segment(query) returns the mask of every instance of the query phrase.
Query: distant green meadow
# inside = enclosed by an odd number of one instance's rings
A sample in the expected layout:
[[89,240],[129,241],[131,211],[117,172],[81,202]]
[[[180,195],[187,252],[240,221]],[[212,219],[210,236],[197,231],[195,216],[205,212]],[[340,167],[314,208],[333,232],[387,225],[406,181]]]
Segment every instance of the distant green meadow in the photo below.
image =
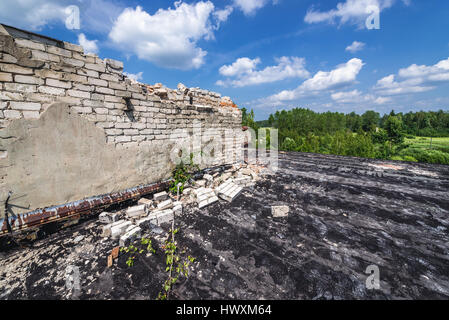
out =
[[427,137],[416,137],[412,138],[406,138],[404,144],[408,146],[399,152],[398,155],[393,156],[391,160],[398,160],[413,161],[430,163],[439,164],[444,164],[449,165],[449,137],[437,137],[433,138]]

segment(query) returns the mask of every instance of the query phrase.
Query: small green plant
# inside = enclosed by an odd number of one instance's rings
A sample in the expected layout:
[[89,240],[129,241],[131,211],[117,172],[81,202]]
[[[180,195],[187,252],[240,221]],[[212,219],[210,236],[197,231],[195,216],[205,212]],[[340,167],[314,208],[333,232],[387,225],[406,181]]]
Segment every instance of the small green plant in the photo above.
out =
[[[190,265],[196,259],[190,256],[185,257],[186,250],[180,250],[177,246],[175,239],[175,235],[179,232],[179,229],[174,229],[174,220],[170,231],[171,235],[165,242],[164,248],[166,268],[165,270],[168,274],[168,278],[164,281],[161,292],[159,292],[157,299],[160,300],[168,300],[173,286],[179,279],[180,275],[188,278]],[[141,238],[140,243],[134,244],[121,248],[120,251],[129,254],[126,263],[129,267],[133,267],[136,258],[141,254],[147,252],[153,254],[157,252],[152,246],[152,241],[148,238]]]
[[179,231],[179,229],[171,229],[171,239],[169,238],[166,240],[164,248],[166,257],[166,272],[168,273],[168,277],[164,283],[162,289],[157,298],[159,300],[168,300],[171,291],[173,286],[179,279],[181,275],[188,278],[189,274],[189,270],[190,264],[194,262],[195,258],[191,257],[190,255],[185,258],[181,257],[187,252],[185,250],[179,251],[175,240],[175,236]]
[[135,246],[132,244],[127,247],[120,248],[120,252],[130,253],[126,262],[128,266],[128,267],[132,267],[134,265],[134,261],[137,255],[137,254],[141,254],[145,252],[145,250],[153,254],[155,253],[155,249],[152,247],[152,243],[151,239],[143,237],[140,241],[141,248],[140,249]]
[[181,184],[179,190],[181,194],[183,192],[185,183],[189,180],[194,172],[199,170],[199,166],[192,161],[194,156],[192,152],[190,155],[190,160],[189,164],[184,164],[182,160],[175,168],[172,173],[173,179],[170,185],[169,190],[172,194],[176,195],[177,191],[178,185]]

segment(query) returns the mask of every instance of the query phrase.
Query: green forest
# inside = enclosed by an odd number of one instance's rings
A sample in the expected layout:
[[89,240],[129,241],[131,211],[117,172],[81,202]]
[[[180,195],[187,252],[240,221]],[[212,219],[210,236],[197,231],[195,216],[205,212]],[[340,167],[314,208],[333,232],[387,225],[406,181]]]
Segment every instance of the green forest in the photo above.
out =
[[329,154],[404,161],[440,164],[449,164],[449,111],[425,111],[402,113],[391,112],[382,116],[374,111],[367,111],[361,115],[354,112],[347,114],[335,112],[318,113],[308,109],[302,108],[279,111],[270,115],[267,121],[254,121],[254,112],[242,108],[242,124],[257,130],[261,128],[267,130],[268,142],[270,128],[278,128],[279,150]]

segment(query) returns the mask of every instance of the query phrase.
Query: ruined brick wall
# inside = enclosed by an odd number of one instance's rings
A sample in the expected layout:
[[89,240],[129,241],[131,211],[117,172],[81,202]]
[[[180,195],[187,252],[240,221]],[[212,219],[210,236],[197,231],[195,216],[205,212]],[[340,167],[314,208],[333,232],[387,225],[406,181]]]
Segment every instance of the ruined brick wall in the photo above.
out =
[[[213,143],[207,150],[216,157],[202,167],[234,162],[240,159],[241,149],[241,112],[230,99],[215,93],[180,85],[174,90],[166,88],[159,84],[150,86],[132,81],[123,75],[123,62],[107,59],[103,60],[94,55],[84,53],[80,46],[36,35],[0,25],[0,200],[4,201],[8,192],[13,190],[16,200],[12,201],[14,214],[20,213],[47,206],[60,204],[168,178],[174,165],[172,153],[179,141],[198,136],[198,131],[202,133],[199,147],[191,144],[190,152],[198,152]],[[219,143],[211,142],[214,134],[219,136]],[[212,133],[203,133],[212,128]]]

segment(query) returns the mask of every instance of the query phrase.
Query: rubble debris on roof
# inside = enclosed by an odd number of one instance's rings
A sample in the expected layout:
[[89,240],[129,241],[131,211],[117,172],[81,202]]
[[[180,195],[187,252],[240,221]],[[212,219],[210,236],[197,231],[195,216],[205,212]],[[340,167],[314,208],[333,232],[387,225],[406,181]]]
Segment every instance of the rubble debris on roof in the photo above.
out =
[[[243,189],[239,196],[230,202],[220,200],[201,209],[192,198],[194,192],[182,195],[183,213],[174,217],[178,229],[177,240],[196,259],[189,279],[175,286],[172,298],[180,299],[449,299],[448,251],[449,247],[449,167],[414,163],[401,163],[402,170],[376,170],[375,165],[396,163],[368,159],[297,153],[282,153],[279,159],[280,170],[274,174],[262,174],[262,168],[254,185]],[[164,280],[164,258],[161,247],[169,235],[170,225],[142,227],[142,236],[150,235],[157,253],[143,258],[145,263],[137,263],[130,269],[123,254],[113,261],[109,269],[107,258],[120,240],[102,237],[100,227],[105,226],[96,219],[53,234],[35,242],[33,247],[5,252],[0,262],[0,299],[68,299],[76,297],[65,286],[66,269],[69,265],[80,269],[81,289],[76,299],[155,299]],[[366,287],[366,268],[371,265],[378,265],[380,272],[380,290],[371,290]],[[212,188],[217,188],[226,180],[237,176],[241,168],[236,166],[224,170],[214,177]],[[273,218],[271,206],[289,206],[289,214],[283,218]],[[124,219],[126,209],[115,211]],[[79,235],[85,237],[78,243],[73,242]],[[231,175],[221,182],[223,174]],[[157,211],[153,204],[149,212]],[[192,184],[191,191],[199,188]],[[431,174],[418,174],[413,172],[426,172]]]

